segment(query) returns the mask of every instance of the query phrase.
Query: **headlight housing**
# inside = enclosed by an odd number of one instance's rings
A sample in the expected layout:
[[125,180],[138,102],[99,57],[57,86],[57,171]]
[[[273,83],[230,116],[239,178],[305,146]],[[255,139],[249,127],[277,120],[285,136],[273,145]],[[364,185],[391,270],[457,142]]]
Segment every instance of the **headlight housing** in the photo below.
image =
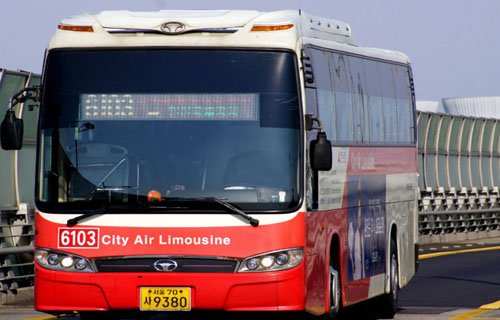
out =
[[60,251],[38,248],[37,247],[35,254],[35,258],[37,263],[41,266],[48,269],[61,271],[78,272],[95,272],[92,264],[89,259],[76,255],[67,253]]
[[292,249],[288,249],[276,251],[271,252],[249,257],[243,260],[238,269],[238,272],[263,272],[284,270],[292,268],[298,265],[302,262],[303,258],[303,248],[294,248]]

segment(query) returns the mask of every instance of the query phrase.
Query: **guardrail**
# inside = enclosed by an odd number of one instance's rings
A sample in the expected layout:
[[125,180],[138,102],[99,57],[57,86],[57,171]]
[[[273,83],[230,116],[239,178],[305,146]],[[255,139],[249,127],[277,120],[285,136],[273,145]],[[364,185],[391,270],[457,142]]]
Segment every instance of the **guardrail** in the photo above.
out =
[[499,194],[500,178],[500,119],[485,118],[426,112],[418,112],[419,190],[419,230],[421,243],[431,242],[436,243],[500,236],[499,223],[500,215]]
[[34,274],[34,268],[33,255],[34,227],[33,222],[34,210],[23,204],[19,209],[0,209],[0,293],[16,293],[18,289],[33,286]]
[[[5,304],[6,297],[21,296],[20,289],[33,287],[34,280],[33,245],[34,239],[33,216],[34,212],[27,204],[33,205],[35,162],[36,136],[38,113],[38,107],[29,112],[31,106],[22,104],[15,108],[16,116],[24,119],[24,132],[23,149],[18,151],[8,151],[0,150],[0,207],[0,304]],[[22,71],[11,71],[0,68],[0,119],[2,119],[9,106],[9,102],[12,95],[24,88],[40,84],[40,75]]]
[[420,192],[420,198],[418,199],[419,213],[419,232],[421,243],[438,243],[500,236],[500,202],[499,189],[496,187],[491,190],[485,188],[480,191],[474,188],[470,190],[464,188],[457,193],[454,188],[446,192],[443,188],[433,191],[431,189]]

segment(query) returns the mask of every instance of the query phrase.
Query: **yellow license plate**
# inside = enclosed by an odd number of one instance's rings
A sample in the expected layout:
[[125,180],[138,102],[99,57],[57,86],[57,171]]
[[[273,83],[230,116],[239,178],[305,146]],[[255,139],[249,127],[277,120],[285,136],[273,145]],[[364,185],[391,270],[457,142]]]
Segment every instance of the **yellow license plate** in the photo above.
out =
[[191,288],[183,287],[140,287],[140,310],[147,311],[187,311],[191,310]]

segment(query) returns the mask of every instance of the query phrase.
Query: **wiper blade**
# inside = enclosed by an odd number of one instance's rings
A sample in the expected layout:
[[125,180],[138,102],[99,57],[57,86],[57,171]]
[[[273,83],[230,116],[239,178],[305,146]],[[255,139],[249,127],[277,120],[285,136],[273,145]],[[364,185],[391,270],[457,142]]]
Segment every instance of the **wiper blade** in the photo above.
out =
[[91,210],[81,215],[71,219],[67,220],[67,226],[71,227],[75,225],[80,221],[92,216],[107,213],[110,211],[125,212],[137,211],[138,212],[155,212],[158,210],[166,211],[165,210],[169,211],[173,209],[177,209],[177,207],[165,206],[138,205],[135,206],[133,205],[120,206],[116,205],[105,205],[97,209]]
[[86,202],[88,202],[93,195],[98,191],[100,186],[104,184],[104,183],[127,159],[127,156],[125,156],[105,175],[99,183],[95,185],[95,186],[91,192],[87,197],[85,201]]
[[189,205],[189,203],[194,204],[199,204],[205,202],[218,204],[220,206],[230,213],[232,213],[240,216],[247,220],[253,227],[257,227],[259,224],[259,220],[252,217],[230,203],[221,198],[211,197],[201,197],[199,198],[167,198],[162,200],[168,203],[174,203],[185,204]]
[[259,220],[252,217],[247,214],[234,206],[231,204],[219,198],[207,198],[207,200],[212,199],[213,199],[214,202],[219,204],[230,211],[232,213],[234,213],[248,220],[253,227],[257,227],[259,224]]
[[89,217],[96,215],[105,213],[108,209],[107,207],[101,207],[101,208],[94,210],[89,211],[81,215],[71,219],[67,220],[67,225],[68,227],[72,227],[74,226],[80,221]]
[[[162,200],[168,204],[176,203],[183,207],[193,207],[188,204],[199,204],[205,202],[213,203],[217,204],[229,212],[240,216],[247,220],[253,227],[257,227],[259,224],[259,220],[252,217],[244,212],[233,205],[227,202],[222,199],[214,197],[207,197],[203,198],[167,198]],[[81,215],[71,219],[67,220],[67,226],[72,227],[76,225],[80,221],[95,215],[103,214],[109,211],[110,207],[108,206],[103,206],[103,207],[93,210],[87,212]],[[149,210],[160,209],[173,209],[168,206],[164,207],[160,204],[158,205],[140,206],[135,209]]]

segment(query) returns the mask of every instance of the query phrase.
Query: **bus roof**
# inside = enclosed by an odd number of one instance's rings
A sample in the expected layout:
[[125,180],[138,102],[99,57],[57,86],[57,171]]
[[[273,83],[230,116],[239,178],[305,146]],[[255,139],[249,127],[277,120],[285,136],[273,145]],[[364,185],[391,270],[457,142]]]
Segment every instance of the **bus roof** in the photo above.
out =
[[297,50],[300,43],[319,43],[333,49],[344,50],[346,47],[355,53],[408,63],[408,59],[405,55],[392,51],[356,47],[349,24],[338,20],[319,17],[297,10],[289,10],[270,12],[263,12],[247,10],[163,10],[155,12],[137,12],[118,10],[116,11],[103,11],[97,14],[84,13],[62,20],[47,49],[75,47],[163,47],[167,46],[214,47],[233,47],[280,48]]

